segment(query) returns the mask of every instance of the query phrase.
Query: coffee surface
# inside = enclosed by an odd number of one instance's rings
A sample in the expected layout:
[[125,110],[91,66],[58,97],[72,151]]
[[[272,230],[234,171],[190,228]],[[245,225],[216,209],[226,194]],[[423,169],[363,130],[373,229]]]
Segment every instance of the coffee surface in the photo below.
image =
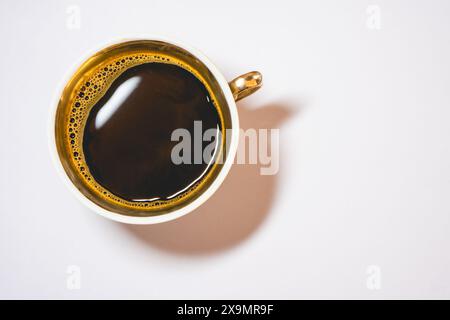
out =
[[[205,162],[193,163],[195,121],[201,121],[201,130],[213,129],[220,131],[220,117],[205,86],[194,75],[182,68],[172,64],[160,63],[144,63],[127,69],[114,81],[106,92],[91,109],[85,124],[82,144],[86,163],[91,174],[97,182],[112,193],[128,201],[149,201],[170,199],[186,191],[193,184],[207,174],[210,164]],[[191,139],[191,163],[175,164],[171,158],[173,148],[180,141],[171,141],[172,131],[181,128],[189,130]],[[195,141],[201,143],[203,149],[211,142]]]

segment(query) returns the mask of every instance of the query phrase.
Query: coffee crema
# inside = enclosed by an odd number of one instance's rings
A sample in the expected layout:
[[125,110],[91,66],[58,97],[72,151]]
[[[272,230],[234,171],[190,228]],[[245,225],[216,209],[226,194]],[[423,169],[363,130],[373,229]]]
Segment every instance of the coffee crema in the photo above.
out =
[[[96,68],[87,74],[75,85],[66,107],[64,144],[69,158],[65,160],[74,168],[77,176],[89,190],[90,194],[111,206],[142,211],[155,211],[175,207],[188,198],[198,196],[197,191],[205,184],[209,183],[220,169],[215,162],[195,164],[174,164],[171,159],[172,148],[177,142],[170,139],[174,129],[183,128],[194,134],[194,121],[201,121],[203,130],[214,128],[219,132],[225,128],[224,119],[213,92],[204,77],[192,67],[175,57],[159,52],[144,52],[126,52],[108,58]],[[224,135],[219,135],[221,140],[215,151],[215,160],[220,157],[225,144]]]

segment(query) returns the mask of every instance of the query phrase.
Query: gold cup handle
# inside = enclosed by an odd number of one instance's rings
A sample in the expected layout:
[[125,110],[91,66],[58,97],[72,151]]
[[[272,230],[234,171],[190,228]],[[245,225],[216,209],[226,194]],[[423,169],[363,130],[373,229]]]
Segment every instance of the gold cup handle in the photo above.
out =
[[238,101],[253,93],[259,89],[262,85],[262,76],[260,72],[256,71],[251,72],[247,73],[236,78],[229,82],[229,85],[235,101]]

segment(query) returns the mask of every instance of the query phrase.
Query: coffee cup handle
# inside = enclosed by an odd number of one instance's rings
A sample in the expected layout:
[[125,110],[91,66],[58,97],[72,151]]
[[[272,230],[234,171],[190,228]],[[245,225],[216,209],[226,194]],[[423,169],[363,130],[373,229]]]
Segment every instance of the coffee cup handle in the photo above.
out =
[[236,78],[229,82],[229,86],[236,102],[244,98],[258,90],[262,85],[262,76],[260,72],[256,71],[252,71],[242,75]]

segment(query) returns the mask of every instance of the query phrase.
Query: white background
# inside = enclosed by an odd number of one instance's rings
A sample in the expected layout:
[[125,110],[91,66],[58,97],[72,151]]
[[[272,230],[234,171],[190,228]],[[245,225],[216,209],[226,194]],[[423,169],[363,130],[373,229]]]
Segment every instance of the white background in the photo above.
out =
[[[363,298],[450,298],[450,18],[449,1],[331,1],[73,1],[0,1],[1,194],[0,231],[0,298]],[[219,191],[199,210],[174,222],[150,226],[125,226],[105,219],[87,210],[63,185],[52,166],[47,143],[47,127],[51,100],[64,75],[83,55],[109,41],[148,33],[178,39],[203,51],[229,79],[255,68],[264,74],[264,88],[238,105],[243,128],[281,128],[280,172],[275,176],[259,176],[258,166],[235,166]],[[81,269],[81,289],[67,289],[68,267],[74,265]],[[369,4],[380,8],[381,29],[371,26]],[[380,287],[367,286],[372,264],[380,273]],[[80,8],[80,29],[73,29],[71,22],[71,4]]]

